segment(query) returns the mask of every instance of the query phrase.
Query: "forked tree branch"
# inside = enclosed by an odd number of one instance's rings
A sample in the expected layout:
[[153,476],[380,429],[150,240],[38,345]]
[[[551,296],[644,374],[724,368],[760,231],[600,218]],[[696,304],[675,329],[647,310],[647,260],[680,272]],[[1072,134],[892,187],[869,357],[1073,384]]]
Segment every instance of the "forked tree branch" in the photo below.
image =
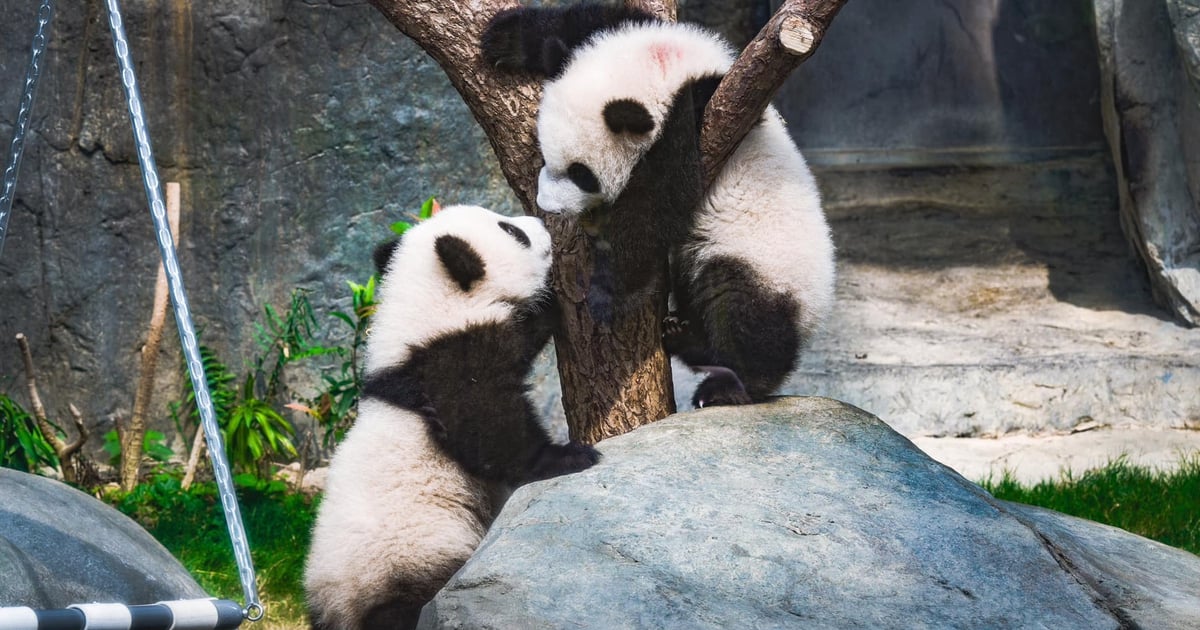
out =
[[[406,34],[439,64],[484,130],[497,155],[503,173],[529,214],[536,214],[536,175],[542,164],[535,137],[536,112],[541,86],[524,78],[497,73],[488,68],[479,55],[479,38],[488,21],[496,12],[519,4],[511,0],[486,0],[478,2],[413,3],[406,0],[371,0],[373,5],[402,32]],[[709,182],[764,110],[791,71],[815,52],[833,19],[848,0],[787,0],[736,60],[707,107],[702,136],[704,163]],[[629,0],[628,4],[670,19],[676,13],[674,0]]]
[[[483,129],[498,158],[503,173],[528,214],[543,217],[553,237],[555,250],[554,285],[563,310],[562,331],[556,338],[564,405],[574,438],[592,442],[661,418],[673,411],[669,365],[661,344],[661,313],[665,305],[653,299],[634,307],[634,313],[610,330],[593,322],[585,302],[587,286],[579,280],[589,278],[593,263],[591,243],[576,222],[561,216],[548,216],[536,209],[536,177],[543,163],[536,143],[536,113],[541,94],[541,84],[528,78],[496,72],[485,64],[480,53],[480,36],[491,18],[500,10],[517,5],[511,0],[447,1],[416,3],[405,0],[370,0],[378,10],[438,63]],[[702,140],[707,183],[752,126],[789,73],[815,50],[831,21],[846,0],[788,0],[736,62],[709,103]],[[676,0],[627,0],[625,4],[644,9],[664,19],[675,18]],[[664,276],[657,281],[658,290],[666,291]]]
[[61,471],[65,480],[71,483],[78,483],[77,468],[75,462],[80,450],[90,435],[83,421],[82,414],[73,404],[68,405],[77,433],[76,439],[69,443],[61,438],[54,426],[50,423],[39,393],[32,353],[26,336],[18,332],[15,337],[20,349],[26,374],[27,391],[30,399],[32,413],[42,435],[54,450],[59,460]]

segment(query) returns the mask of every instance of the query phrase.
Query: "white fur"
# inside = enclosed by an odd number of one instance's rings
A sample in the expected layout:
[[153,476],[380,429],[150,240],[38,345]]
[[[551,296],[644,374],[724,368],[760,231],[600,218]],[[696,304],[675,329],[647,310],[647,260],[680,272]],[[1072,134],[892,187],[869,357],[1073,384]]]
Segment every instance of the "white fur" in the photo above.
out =
[[[579,214],[600,201],[613,201],[622,190],[639,158],[656,141],[677,89],[692,79],[726,72],[734,57],[728,46],[714,34],[689,24],[662,23],[646,25],[628,25],[601,35],[574,54],[562,76],[546,85],[538,119],[539,140],[546,164],[539,180],[539,205],[550,203],[555,211]],[[774,108],[768,107],[763,123],[754,127],[722,169],[698,212],[695,233],[707,241],[691,241],[699,260],[724,254],[747,261],[774,289],[792,295],[801,305],[798,327],[803,339],[808,338],[832,307],[835,268],[834,250],[814,178]],[[601,110],[609,101],[628,97],[649,107],[656,129],[639,140],[611,133],[605,126]],[[573,161],[588,164],[602,184],[600,195],[584,196],[564,174]]]
[[[389,263],[389,270],[403,269],[401,273],[387,273],[377,289],[377,309],[374,315],[366,356],[366,373],[402,363],[409,355],[410,351],[449,331],[461,330],[472,324],[504,321],[512,317],[514,302],[535,295],[544,285],[551,260],[549,235],[539,219],[532,217],[505,217],[480,207],[470,206],[451,206],[440,211],[437,220],[419,224],[407,231]],[[444,267],[432,252],[437,236],[452,234],[469,242],[481,255],[487,265],[485,277],[467,294],[449,280]],[[502,220],[520,227],[531,240],[531,248],[523,247],[496,226]],[[402,278],[392,283],[388,276]]]
[[488,527],[478,516],[492,513],[492,489],[465,472],[433,444],[420,416],[370,398],[360,403],[358,420],[339,447],[331,463],[326,490],[312,538],[309,563],[306,569],[306,591],[310,608],[322,610],[326,620],[338,620],[336,627],[356,628],[370,609],[390,599],[397,575],[421,576],[431,564],[449,559],[459,565],[469,558]]
[[768,285],[775,290],[796,297],[802,306],[798,326],[804,339],[817,329],[832,307],[835,272],[834,248],[823,212],[816,183],[801,154],[792,142],[781,119],[773,107],[768,107],[763,124],[753,127],[721,171],[700,208],[693,231],[708,242],[705,247],[693,249],[699,262],[721,255],[735,256],[750,263]]
[[[357,421],[338,447],[330,467],[327,487],[313,534],[305,578],[309,608],[321,611],[328,626],[343,628],[360,627],[364,614],[393,597],[396,581],[430,575],[431,568],[461,565],[473,552],[486,530],[486,522],[503,501],[505,488],[472,477],[432,442],[423,419],[414,413],[371,398],[360,401]],[[403,362],[416,346],[474,323],[497,322],[513,316],[514,302],[529,299],[545,289],[550,260],[550,237],[540,220],[532,217],[508,218],[477,206],[446,207],[435,218],[409,229],[392,257],[376,291],[377,307],[366,346],[367,374]],[[436,238],[449,233],[467,241],[485,261],[485,276],[466,293],[449,276],[434,252]],[[498,227],[499,220],[521,227],[531,242],[527,249]],[[429,583],[449,576],[433,574]]]
[[[577,213],[603,201],[612,202],[624,188],[636,160],[657,140],[677,89],[691,78],[724,73],[734,58],[727,45],[711,33],[692,25],[663,23],[628,26],[599,35],[574,53],[567,69],[559,79],[546,84],[539,108],[538,134],[545,165],[539,176],[538,205],[547,212]],[[632,98],[648,108],[655,123],[655,131],[636,138],[627,133],[616,137],[606,126],[600,111],[607,102]],[[572,162],[586,162],[602,185],[599,195],[583,194],[565,175]]]

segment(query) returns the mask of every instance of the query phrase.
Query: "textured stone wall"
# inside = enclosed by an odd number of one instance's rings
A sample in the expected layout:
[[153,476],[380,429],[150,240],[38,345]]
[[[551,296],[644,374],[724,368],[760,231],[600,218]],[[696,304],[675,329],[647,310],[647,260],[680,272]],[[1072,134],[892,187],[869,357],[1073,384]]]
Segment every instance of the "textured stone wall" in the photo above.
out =
[[[253,326],[263,304],[284,305],[293,287],[309,287],[318,308],[347,295],[346,280],[363,281],[371,274],[370,248],[389,234],[386,227],[434,193],[447,202],[472,202],[504,209],[514,206],[483,134],[435,64],[366,3],[220,0],[202,2],[124,1],[126,26],[162,180],[183,183],[181,263],[203,342],[215,346],[235,369],[253,343]],[[22,331],[32,340],[47,406],[61,418],[73,400],[95,424],[129,412],[144,329],[149,320],[157,256],[103,3],[58,3],[7,241],[0,263],[0,391],[23,391],[14,334]],[[3,0],[0,42],[0,137],[8,147],[33,32],[36,3]],[[155,409],[179,395],[177,337],[167,336]]]
[[796,71],[778,97],[781,108],[811,163],[832,165],[901,166],[993,163],[1058,157],[1065,153],[1095,153],[1103,150],[1104,138],[1100,122],[1098,68],[1088,2],[1046,2],[1039,0],[909,0],[853,0],[838,15],[816,55]]

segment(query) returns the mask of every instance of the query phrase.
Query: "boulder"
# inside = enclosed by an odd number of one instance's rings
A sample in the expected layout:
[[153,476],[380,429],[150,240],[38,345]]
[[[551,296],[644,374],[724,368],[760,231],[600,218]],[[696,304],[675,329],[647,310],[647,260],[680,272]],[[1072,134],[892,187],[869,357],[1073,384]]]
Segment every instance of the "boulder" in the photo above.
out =
[[1122,222],[1128,238],[1146,264],[1156,299],[1181,322],[1191,326],[1200,325],[1200,150],[1200,84],[1200,5],[1194,0],[1095,0],[1096,23],[1102,81],[1101,111],[1119,182]]
[[843,403],[821,398],[783,398],[758,406],[707,409],[676,415],[597,445],[605,458],[591,470],[523,487],[510,499],[475,555],[423,611],[421,628],[650,628],[903,627],[1200,628],[1200,557],[1109,527],[1042,510],[1000,501],[929,457],[874,416]]
[[99,501],[62,483],[9,469],[0,468],[0,496],[5,497],[0,509],[0,582],[0,606],[27,606],[39,609],[60,608],[76,603],[111,602],[129,604],[149,604],[164,600],[203,598],[209,597],[178,561],[160,544],[134,521]]

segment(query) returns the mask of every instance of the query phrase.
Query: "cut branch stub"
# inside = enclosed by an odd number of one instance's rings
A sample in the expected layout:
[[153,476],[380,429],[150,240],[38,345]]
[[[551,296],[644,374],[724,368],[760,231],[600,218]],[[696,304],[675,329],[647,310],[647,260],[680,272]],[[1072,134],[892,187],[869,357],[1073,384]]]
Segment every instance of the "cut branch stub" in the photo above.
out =
[[747,46],[731,67],[707,106],[701,137],[701,147],[706,185],[711,183],[726,161],[759,118],[792,70],[813,54],[819,45],[830,23],[847,0],[787,0]]

